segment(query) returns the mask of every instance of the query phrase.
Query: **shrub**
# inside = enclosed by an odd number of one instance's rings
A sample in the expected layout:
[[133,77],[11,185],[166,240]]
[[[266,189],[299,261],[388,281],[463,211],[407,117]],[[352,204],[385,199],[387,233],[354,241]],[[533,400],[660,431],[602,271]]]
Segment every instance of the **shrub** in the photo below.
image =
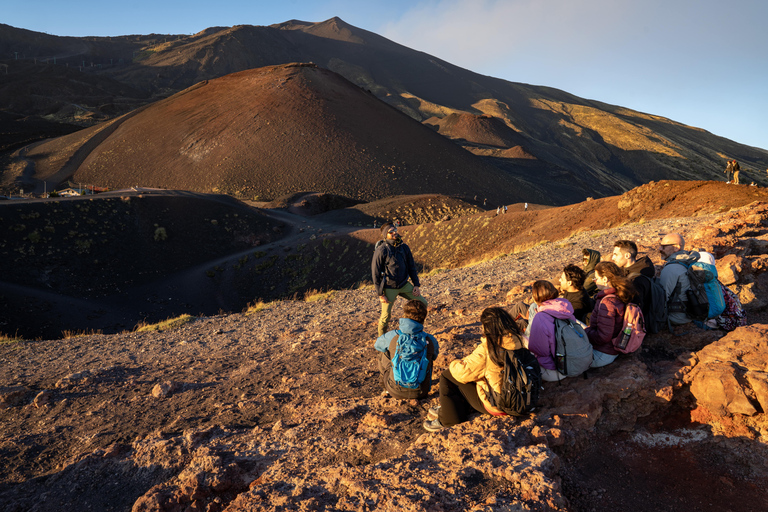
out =
[[185,314],[178,317],[170,318],[155,324],[147,324],[141,323],[136,326],[135,332],[150,332],[155,331],[160,332],[177,328],[193,320],[193,315]]

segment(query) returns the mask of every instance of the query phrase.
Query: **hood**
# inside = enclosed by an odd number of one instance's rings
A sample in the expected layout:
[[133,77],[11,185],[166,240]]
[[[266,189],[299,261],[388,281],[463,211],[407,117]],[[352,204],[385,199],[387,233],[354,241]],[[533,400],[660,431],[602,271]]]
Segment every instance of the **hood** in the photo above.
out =
[[574,311],[572,305],[568,300],[561,298],[557,298],[555,299],[551,299],[544,302],[538,306],[538,313],[544,312],[556,318],[564,319],[573,317]]
[[411,334],[416,334],[423,331],[423,324],[420,323],[408,318],[400,318],[399,321],[399,330],[404,333]]
[[601,255],[598,251],[590,249],[586,249],[587,253],[588,251],[589,258],[588,262],[584,265],[583,270],[588,273],[594,270],[595,266],[599,263],[601,259]]
[[682,250],[674,253],[666,260],[667,263],[674,262],[682,263],[688,266],[698,261],[700,257],[698,252],[694,251],[690,252]]
[[629,274],[641,274],[646,276],[652,278],[654,277],[656,272],[654,264],[648,256],[644,256],[626,269]]
[[607,289],[600,290],[596,296],[595,298],[596,300],[600,300],[606,296],[606,295],[613,294],[615,295],[616,291],[614,288],[605,288]]

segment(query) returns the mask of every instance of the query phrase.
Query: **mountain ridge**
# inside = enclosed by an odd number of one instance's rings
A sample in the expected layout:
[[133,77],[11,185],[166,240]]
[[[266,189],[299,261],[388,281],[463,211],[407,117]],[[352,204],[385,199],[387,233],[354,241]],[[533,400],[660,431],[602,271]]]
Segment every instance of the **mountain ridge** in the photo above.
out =
[[[539,174],[589,185],[593,193],[568,193],[568,186],[555,193],[563,201],[578,201],[590,195],[599,197],[622,192],[647,181],[662,179],[720,179],[726,159],[736,159],[741,162],[746,181],[768,184],[761,169],[768,168],[768,152],[759,148],[751,148],[660,116],[643,113],[593,100],[586,100],[550,87],[522,84],[477,74],[351,25],[338,18],[316,23],[295,21],[264,27],[244,25],[202,32],[195,36],[144,36],[125,41],[134,47],[144,45],[133,63],[120,66],[106,66],[95,75],[113,78],[154,95],[165,96],[202,80],[210,79],[246,68],[290,62],[311,62],[334,71],[419,121],[438,115],[457,114],[494,115],[525,139],[521,146],[536,158],[537,163],[527,162]],[[480,156],[503,170],[513,171],[519,163],[501,154]]]

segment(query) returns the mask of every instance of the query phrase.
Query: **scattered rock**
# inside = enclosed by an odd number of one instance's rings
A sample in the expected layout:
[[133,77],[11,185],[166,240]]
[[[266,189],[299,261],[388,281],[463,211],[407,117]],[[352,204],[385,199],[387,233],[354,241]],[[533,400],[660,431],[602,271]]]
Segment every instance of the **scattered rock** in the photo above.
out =
[[166,382],[159,383],[154,386],[151,393],[155,398],[166,398],[171,396],[172,394],[180,389],[180,387],[178,383],[171,381],[164,381]]
[[31,389],[25,386],[10,386],[8,387],[0,387],[0,409],[4,409],[15,406],[20,405],[32,391]]
[[37,395],[34,399],[33,405],[38,408],[51,404],[53,400],[53,393],[47,390],[44,390],[37,394]]

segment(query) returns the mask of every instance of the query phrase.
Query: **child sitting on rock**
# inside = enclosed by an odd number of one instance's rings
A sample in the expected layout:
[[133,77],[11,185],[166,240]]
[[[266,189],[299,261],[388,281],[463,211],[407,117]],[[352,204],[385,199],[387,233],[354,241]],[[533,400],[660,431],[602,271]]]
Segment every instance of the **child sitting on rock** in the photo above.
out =
[[399,319],[399,329],[389,331],[378,338],[373,347],[380,352],[378,362],[383,387],[391,396],[401,399],[415,399],[427,397],[431,387],[433,362],[439,353],[439,346],[435,337],[423,331],[423,324],[427,315],[427,306],[419,300],[409,300],[403,307],[404,318]]

